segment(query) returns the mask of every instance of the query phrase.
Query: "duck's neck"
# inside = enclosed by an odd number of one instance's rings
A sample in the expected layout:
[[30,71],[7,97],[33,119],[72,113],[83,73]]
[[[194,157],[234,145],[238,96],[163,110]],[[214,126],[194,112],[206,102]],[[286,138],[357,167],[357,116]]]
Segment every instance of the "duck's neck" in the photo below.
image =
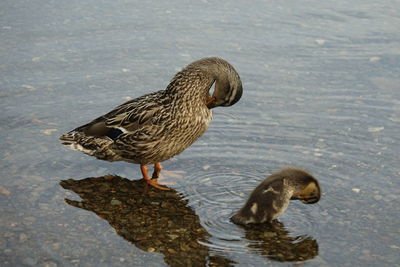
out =
[[207,73],[199,69],[186,68],[181,71],[177,73],[168,86],[165,91],[173,98],[179,101],[193,105],[195,103],[206,103],[210,96],[210,89],[214,83],[215,79]]

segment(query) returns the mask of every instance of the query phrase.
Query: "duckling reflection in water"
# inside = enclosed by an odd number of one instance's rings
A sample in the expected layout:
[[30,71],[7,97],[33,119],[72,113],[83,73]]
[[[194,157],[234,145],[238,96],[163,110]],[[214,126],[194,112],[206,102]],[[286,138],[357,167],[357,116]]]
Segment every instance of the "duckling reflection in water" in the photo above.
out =
[[317,256],[319,252],[318,244],[316,240],[309,235],[292,236],[283,224],[277,220],[275,220],[268,224],[253,224],[244,226],[245,238],[253,242],[248,242],[248,247],[252,249],[252,253],[264,256],[271,260],[283,262],[292,261],[303,261],[311,259]]
[[270,223],[283,213],[287,209],[290,200],[299,200],[305,204],[312,204],[319,201],[321,194],[319,183],[311,174],[301,169],[291,167],[287,167],[270,175],[254,189],[244,206],[235,214],[231,218],[233,223],[246,225],[244,224]]

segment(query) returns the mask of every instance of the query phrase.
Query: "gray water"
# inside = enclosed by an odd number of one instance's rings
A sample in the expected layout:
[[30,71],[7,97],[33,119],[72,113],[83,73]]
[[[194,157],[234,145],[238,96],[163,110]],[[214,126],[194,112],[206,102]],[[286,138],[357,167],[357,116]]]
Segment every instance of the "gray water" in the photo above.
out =
[[[201,265],[221,266],[304,265],[317,266],[398,266],[400,258],[399,206],[400,146],[400,3],[396,1],[227,1],[134,1],[127,0],[43,1],[3,0],[0,4],[0,79],[1,228],[0,254],[2,266],[164,266]],[[165,180],[173,190],[169,192],[143,191],[139,166],[122,162],[108,163],[65,148],[58,143],[58,136],[106,112],[125,101],[166,87],[171,77],[186,64],[205,56],[219,56],[232,63],[242,78],[245,93],[240,101],[232,107],[214,109],[214,120],[205,135],[180,155],[163,163]],[[294,201],[273,227],[242,228],[231,223],[228,217],[240,207],[253,188],[270,173],[288,165],[301,167],[316,175],[324,192],[319,203],[307,206]],[[175,220],[178,213],[184,223]]]

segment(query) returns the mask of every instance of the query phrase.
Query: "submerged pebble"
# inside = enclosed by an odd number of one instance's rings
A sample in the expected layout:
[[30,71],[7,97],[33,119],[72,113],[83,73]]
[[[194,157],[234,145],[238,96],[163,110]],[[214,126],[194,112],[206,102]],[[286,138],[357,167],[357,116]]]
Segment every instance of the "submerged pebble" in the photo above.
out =
[[122,204],[121,201],[120,201],[116,199],[112,199],[110,203],[112,205],[121,205]]

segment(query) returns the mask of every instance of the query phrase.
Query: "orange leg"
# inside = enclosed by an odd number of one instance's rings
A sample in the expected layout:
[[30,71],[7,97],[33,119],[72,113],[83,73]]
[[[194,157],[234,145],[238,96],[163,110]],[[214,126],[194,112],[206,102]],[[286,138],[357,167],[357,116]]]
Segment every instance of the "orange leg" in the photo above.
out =
[[[148,169],[147,165],[141,165],[140,167],[143,177],[147,183],[155,188],[162,190],[170,190],[169,188],[163,187],[159,185],[158,184],[157,179],[152,180],[149,175],[148,173]],[[161,165],[159,165],[160,169],[159,169],[161,172]],[[155,167],[155,171],[156,173],[156,169]],[[153,175],[154,177],[154,174]]]
[[162,169],[161,163],[159,162],[158,162],[154,164],[154,172],[153,170],[152,178],[156,178],[155,179],[159,178],[160,173]]

